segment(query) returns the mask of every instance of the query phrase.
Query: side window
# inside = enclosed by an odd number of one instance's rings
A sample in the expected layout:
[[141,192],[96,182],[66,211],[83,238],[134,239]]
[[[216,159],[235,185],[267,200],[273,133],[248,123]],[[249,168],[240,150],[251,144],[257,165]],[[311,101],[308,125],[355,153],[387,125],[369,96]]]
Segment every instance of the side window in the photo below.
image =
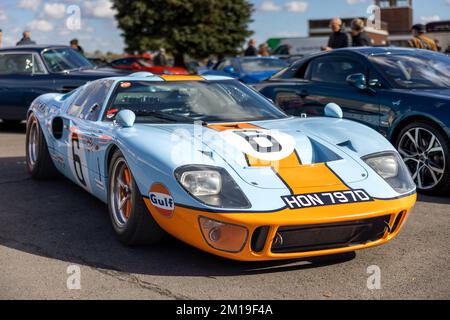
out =
[[5,54],[0,54],[0,74],[18,74],[27,75],[27,74],[31,75],[33,72],[33,54],[29,53],[9,53]]
[[119,66],[126,65],[126,59],[120,59],[115,61],[111,64],[114,66]]
[[361,73],[366,74],[366,69],[363,64],[355,60],[347,58],[335,57],[327,57],[314,60],[310,63],[306,72],[307,78],[313,81],[322,82],[341,84],[346,84],[346,80],[349,75],[357,73]]
[[39,56],[35,55],[34,54],[33,67],[33,73],[36,74],[46,74],[44,66]]
[[101,110],[106,98],[113,83],[113,81],[109,80],[102,80],[94,83],[94,86],[87,99],[84,103],[84,105],[79,117],[83,119],[91,121],[95,121],[99,118]]
[[224,68],[228,66],[231,66],[232,64],[230,60],[229,59],[225,59],[227,60],[222,61],[217,67],[216,69],[220,71],[223,71]]
[[82,112],[89,95],[92,91],[94,87],[95,82],[93,83],[87,84],[80,88],[78,93],[68,111],[68,115],[75,117],[79,117],[81,113]]

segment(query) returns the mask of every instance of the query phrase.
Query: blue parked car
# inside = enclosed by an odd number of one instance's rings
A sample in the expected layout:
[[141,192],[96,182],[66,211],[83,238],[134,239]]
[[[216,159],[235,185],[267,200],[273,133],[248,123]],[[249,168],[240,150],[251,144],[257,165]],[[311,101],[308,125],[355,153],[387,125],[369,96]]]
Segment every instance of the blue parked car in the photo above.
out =
[[218,62],[212,69],[202,73],[204,75],[215,75],[232,77],[241,81],[247,84],[255,84],[267,79],[288,66],[288,63],[276,57],[232,57],[230,58],[226,58]]
[[32,101],[39,96],[46,93],[67,93],[91,81],[102,78],[123,75],[125,72],[107,68],[99,68],[95,66],[79,53],[67,46],[29,45],[31,46],[20,46],[0,49],[0,118],[5,123],[19,123],[26,118],[26,113]]
[[357,121],[372,127],[390,140],[399,151],[410,170],[419,190],[424,193],[435,194],[447,193],[450,188],[450,56],[423,50],[399,48],[374,48],[366,47],[334,50],[328,53],[320,53],[300,60],[257,87],[259,91],[272,100],[288,114],[299,116],[322,116],[326,105],[330,102],[336,102],[343,108],[345,118]]

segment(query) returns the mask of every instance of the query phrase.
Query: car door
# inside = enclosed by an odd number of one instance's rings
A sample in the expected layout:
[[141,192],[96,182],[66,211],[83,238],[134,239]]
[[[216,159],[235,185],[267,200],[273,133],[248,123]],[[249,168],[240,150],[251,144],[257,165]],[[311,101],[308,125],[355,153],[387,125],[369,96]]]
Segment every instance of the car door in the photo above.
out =
[[76,181],[91,192],[95,194],[104,191],[105,185],[102,176],[103,172],[101,172],[102,162],[102,154],[105,150],[104,127],[99,119],[102,110],[114,80],[97,80],[87,85],[83,92],[74,102],[68,110],[68,114],[71,126],[71,133],[68,137],[67,145],[69,146],[68,151],[68,156],[72,173]]
[[374,89],[370,87],[361,90],[347,83],[347,76],[354,74],[363,74],[366,78],[370,78],[369,69],[365,63],[361,60],[353,57],[341,55],[326,55],[314,59],[309,63],[305,72],[305,77],[309,82],[309,86],[301,88],[298,94],[302,99],[306,109],[313,110],[313,115],[323,115],[325,106],[332,102],[340,105],[344,113],[344,118],[357,121],[378,130],[380,125],[380,109],[379,98]]
[[53,86],[53,82],[51,77],[46,70],[38,54],[31,52],[2,52],[0,55],[0,118],[8,120],[24,120],[28,109],[32,101],[39,96],[45,93],[52,92]]

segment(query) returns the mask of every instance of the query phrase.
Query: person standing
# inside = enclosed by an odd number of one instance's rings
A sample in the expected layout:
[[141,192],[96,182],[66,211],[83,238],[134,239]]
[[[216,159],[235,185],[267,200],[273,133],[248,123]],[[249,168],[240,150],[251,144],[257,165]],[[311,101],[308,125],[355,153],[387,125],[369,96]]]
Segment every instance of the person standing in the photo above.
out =
[[431,39],[425,35],[426,31],[426,29],[425,25],[421,24],[417,24],[412,27],[413,38],[408,42],[408,43],[410,47],[419,49],[423,49],[433,51],[438,51],[435,41]]
[[335,18],[331,20],[330,25],[332,32],[329,38],[328,45],[327,47],[323,47],[322,49],[326,51],[329,51],[334,49],[345,48],[349,46],[349,39],[346,33],[342,31],[342,26],[343,24],[341,19],[339,18]]
[[167,55],[166,57],[166,52],[164,48],[160,48],[159,52],[157,54],[153,59],[153,64],[156,66],[167,66],[168,62]]
[[79,44],[79,43],[78,39],[72,39],[70,42],[70,47],[75,50],[84,55],[84,50]]
[[351,23],[352,45],[352,47],[373,46],[373,41],[364,30],[364,21],[361,19],[354,19]]
[[250,39],[248,43],[248,46],[244,53],[245,56],[256,56],[258,55],[258,51],[256,47],[256,40],[254,39]]
[[35,45],[36,43],[35,41],[31,40],[31,32],[29,31],[25,31],[24,30],[22,39],[16,44],[17,46],[28,45]]
[[259,45],[259,49],[258,54],[263,57],[266,57],[270,56],[268,45],[265,43]]
[[2,40],[3,38],[2,29],[0,29],[0,49],[2,46]]

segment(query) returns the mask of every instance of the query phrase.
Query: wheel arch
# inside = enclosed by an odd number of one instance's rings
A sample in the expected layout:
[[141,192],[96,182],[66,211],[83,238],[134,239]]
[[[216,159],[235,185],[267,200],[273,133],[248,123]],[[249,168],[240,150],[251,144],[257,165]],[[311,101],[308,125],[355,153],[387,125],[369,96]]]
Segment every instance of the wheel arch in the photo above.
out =
[[106,176],[109,176],[109,169],[112,158],[115,152],[120,149],[116,144],[112,143],[108,148],[106,152],[105,159],[104,168],[105,172],[104,170]]
[[450,136],[444,124],[437,119],[431,116],[423,114],[411,114],[397,121],[391,129],[388,137],[392,144],[394,144],[400,133],[402,129],[406,127],[407,125],[416,121],[425,121],[432,124],[436,126],[439,131],[444,135]]

